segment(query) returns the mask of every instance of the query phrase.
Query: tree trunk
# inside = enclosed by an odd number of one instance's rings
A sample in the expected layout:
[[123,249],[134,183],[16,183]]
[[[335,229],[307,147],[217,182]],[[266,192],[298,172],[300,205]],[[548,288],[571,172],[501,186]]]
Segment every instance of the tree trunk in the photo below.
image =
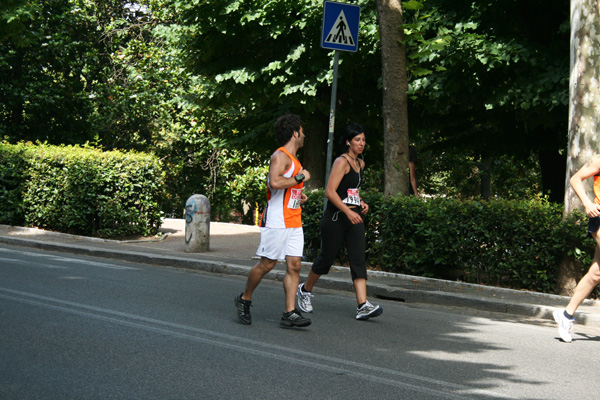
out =
[[328,132],[328,116],[320,113],[316,113],[308,118],[304,118],[304,131],[306,136],[304,146],[300,153],[303,167],[311,173],[311,179],[305,184],[306,190],[324,188],[326,165],[326,159]]
[[407,107],[407,92],[408,86],[406,68],[406,57],[404,41],[402,10],[400,0],[377,0],[377,5],[380,33],[382,64],[383,106],[382,112],[383,116],[385,150],[384,149],[385,195],[407,195],[409,182],[408,155],[409,141]]
[[583,276],[582,271],[582,265],[573,257],[565,254],[559,266],[559,274],[557,284],[557,290],[560,295],[571,296],[573,293],[578,280]]
[[[598,62],[597,50],[600,46],[600,38],[596,35],[600,28],[600,11],[597,7],[597,0],[571,0],[570,86],[569,91],[569,138],[567,158],[564,206],[564,216],[576,209],[582,209],[582,205],[576,194],[570,186],[569,181],[570,177],[588,161],[592,156],[598,152],[600,141],[596,133],[600,130],[600,115],[597,111],[600,107],[600,89],[597,78],[600,74],[600,66]],[[570,260],[564,260],[560,268],[558,293],[565,295],[570,295],[577,279],[577,268],[567,265]]]

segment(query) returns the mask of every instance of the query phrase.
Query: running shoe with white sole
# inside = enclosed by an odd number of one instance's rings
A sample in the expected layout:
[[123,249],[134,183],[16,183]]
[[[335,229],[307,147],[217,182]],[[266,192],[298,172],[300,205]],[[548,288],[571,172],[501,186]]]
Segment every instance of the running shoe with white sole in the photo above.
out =
[[380,305],[372,305],[368,300],[363,306],[357,309],[356,320],[366,320],[370,318],[376,317],[382,314],[383,310]]
[[560,336],[564,342],[569,343],[572,341],[571,331],[573,324],[575,320],[573,319],[569,319],[564,315],[565,309],[554,310],[553,315],[554,319],[558,325],[558,330]]
[[302,312],[311,313],[313,312],[313,306],[312,308],[311,298],[314,297],[311,292],[307,292],[303,291],[304,287],[304,283],[299,284],[297,291],[297,299],[298,307]]
[[251,318],[250,309],[251,305],[251,301],[242,299],[242,293],[235,297],[234,302],[236,307],[237,315],[239,322],[246,325],[250,325],[252,321]]

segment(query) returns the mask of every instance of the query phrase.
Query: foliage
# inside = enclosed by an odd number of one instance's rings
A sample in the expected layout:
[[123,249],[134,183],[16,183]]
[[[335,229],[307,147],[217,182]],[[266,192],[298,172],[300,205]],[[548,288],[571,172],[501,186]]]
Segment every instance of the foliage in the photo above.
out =
[[[565,0],[555,0],[542,3],[536,0],[523,1],[455,2],[444,0],[425,0],[408,10],[405,29],[411,78],[409,90],[409,112],[411,123],[411,138],[424,153],[433,153],[433,157],[423,157],[424,161],[461,157],[459,166],[446,162],[446,168],[440,173],[452,173],[454,169],[470,170],[479,163],[491,161],[495,163],[508,156],[512,161],[528,165],[531,157],[549,153],[555,161],[547,164],[545,158],[540,158],[537,168],[544,174],[556,173],[557,168],[565,170],[556,159],[566,146],[569,63],[569,3]],[[544,186],[544,192],[548,193],[550,188]],[[556,200],[562,198],[557,192]]]
[[0,224],[19,225],[24,224],[25,219],[24,215],[22,194],[24,190],[25,183],[28,179],[28,165],[25,154],[27,146],[23,144],[15,145],[10,145],[4,142],[0,142]]
[[430,150],[423,150],[417,162],[418,187],[424,193],[440,195],[463,199],[475,199],[480,197],[483,175],[488,174],[491,182],[491,198],[522,199],[537,197],[542,191],[541,182],[542,178],[537,156],[532,155],[525,159],[518,160],[515,156],[502,155],[502,156],[490,157],[484,160],[479,160],[471,155],[459,152],[444,153],[443,157],[436,157],[434,152]]
[[[243,153],[237,152],[232,156],[227,157],[222,173],[219,178],[222,184],[215,188],[214,197],[218,199],[227,198],[231,200],[228,204],[243,214],[241,222],[248,224],[254,223],[254,212],[263,208],[266,201],[266,180],[268,172],[268,158],[262,164],[254,165],[250,165],[259,157],[251,153]],[[222,204],[217,204],[220,208],[219,219],[226,219],[228,214],[230,215],[232,210],[225,209]]]
[[312,260],[318,255],[321,245],[321,221],[324,211],[325,191],[320,189],[304,193],[309,197],[306,202],[302,204],[302,219],[304,235],[304,255],[307,259]]
[[[502,180],[496,172],[516,164],[534,172],[537,180],[520,179],[519,184],[529,186],[516,192],[529,193],[550,190],[542,186],[540,168],[548,175],[547,164],[535,158],[544,150],[556,155],[564,146],[568,69],[568,4],[563,0],[555,0],[541,7],[538,1],[519,2],[458,3],[442,0],[403,2],[411,100],[409,106],[411,140],[422,151],[423,181],[431,179],[442,183],[426,188],[431,190],[452,186],[458,181],[445,181],[455,170],[472,171],[480,164],[491,163],[495,168],[487,170],[496,185]],[[332,62],[319,47],[322,2],[314,0],[293,1],[285,0],[268,1],[190,2],[170,0],[178,16],[180,42],[184,47],[189,71],[207,77],[206,91],[200,102],[203,111],[199,117],[210,130],[217,130],[231,138],[227,143],[238,148],[250,144],[260,153],[266,150],[272,140],[271,121],[283,112],[292,110],[320,123],[328,113]],[[382,154],[380,56],[377,17],[375,2],[357,1],[361,8],[359,52],[342,53],[336,114],[339,127],[349,120],[359,120],[368,127],[373,153]],[[205,114],[216,109],[230,116],[227,120]],[[433,160],[441,160],[442,170],[426,169]],[[383,159],[375,156],[372,167],[380,168]],[[532,18],[542,8],[545,18]],[[504,194],[507,189],[501,187],[495,192]]]
[[[180,28],[171,25],[173,10],[166,7],[164,1],[152,0],[133,3],[122,1],[65,0],[53,2],[31,2],[12,0],[8,8],[0,10],[0,20],[8,22],[0,30],[0,93],[4,94],[0,103],[0,136],[14,143],[20,140],[42,141],[52,144],[92,144],[107,149],[132,149],[154,153],[162,159],[168,176],[167,187],[170,202],[165,204],[165,213],[179,216],[188,197],[197,192],[214,192],[213,187],[224,163],[237,166],[230,174],[240,174],[243,167],[224,159],[223,148],[233,148],[223,131],[215,128],[223,120],[227,120],[227,113],[207,108],[204,120],[197,101],[203,97],[203,79],[186,72],[183,67],[181,50],[178,45]],[[208,120],[213,128],[205,127]]]
[[[205,129],[192,115],[198,107],[192,101],[193,96],[202,96],[202,81],[199,77],[188,74],[183,70],[180,51],[163,33],[171,14],[164,10],[162,1],[145,1],[134,3],[113,0],[111,9],[106,17],[97,19],[101,29],[100,36],[108,57],[103,76],[105,81],[95,87],[93,95],[97,108],[91,118],[100,143],[109,149],[120,148],[155,152],[162,157],[171,155],[175,144],[189,135],[197,135]],[[97,7],[101,9],[103,4],[98,2]],[[179,161],[177,153],[174,158]]]
[[[25,139],[46,141],[51,144],[91,144],[106,149],[134,149],[155,154],[165,166],[167,199],[163,211],[178,217],[188,196],[200,192],[212,199],[214,219],[227,220],[240,212],[242,202],[262,205],[264,193],[264,171],[274,140],[271,125],[276,116],[288,111],[298,112],[318,126],[329,111],[332,53],[319,48],[323,2],[315,0],[236,0],[220,1],[144,0],[136,3],[120,0],[75,0],[43,1],[7,0],[0,11],[0,136],[14,143]],[[419,151],[420,186],[428,193],[460,198],[477,198],[477,184],[484,172],[492,174],[492,196],[515,199],[537,195],[541,186],[539,150],[548,145],[556,153],[564,144],[568,67],[568,1],[529,1],[452,2],[445,0],[424,0],[403,2],[411,100],[409,106],[411,140]],[[364,123],[368,132],[368,188],[381,189],[383,142],[380,108],[381,99],[379,34],[375,1],[357,0],[361,8],[359,52],[341,54],[338,94],[337,127],[352,119]],[[3,200],[18,191],[14,183],[4,189]],[[24,218],[16,206],[10,219]],[[548,132],[557,132],[558,140],[549,140]]]
[[471,147],[487,146],[487,153],[496,152],[515,143],[507,139],[531,132],[540,124],[562,126],[564,119],[560,114],[568,104],[568,1],[545,2],[544,7],[539,7],[538,1],[520,2],[493,1],[486,3],[465,3],[460,5],[444,0],[424,0],[425,9],[414,16],[414,22],[405,28],[412,51],[410,56],[421,68],[414,71],[410,91],[414,101],[427,103],[438,119],[421,121],[444,127],[444,132],[469,138]]
[[[332,53],[319,47],[323,5],[321,0],[267,0],[215,2],[196,2],[169,0],[179,18],[180,41],[185,47],[186,60],[189,70],[213,83],[206,86],[205,96],[198,100],[205,110],[225,112],[231,118],[212,121],[207,114],[202,116],[207,125],[231,136],[235,145],[252,143],[253,150],[261,152],[271,149],[273,141],[272,123],[281,113],[292,112],[299,114],[311,125],[320,126],[325,131],[331,93],[332,69]],[[359,0],[361,7],[360,52],[342,54],[337,97],[342,105],[336,112],[341,127],[349,119],[369,120],[373,131],[382,126],[376,117],[379,113],[380,95],[377,89],[379,74],[379,64],[375,2]]]
[[[331,93],[332,53],[319,47],[322,18],[322,1],[265,0],[214,2],[187,2],[179,0],[145,0],[133,3],[123,0],[64,0],[45,2],[10,0],[0,9],[0,136],[14,143],[23,140],[41,140],[53,144],[93,144],[108,149],[132,149],[154,153],[164,161],[170,201],[164,210],[170,215],[179,215],[187,197],[196,192],[212,193],[244,170],[261,164],[274,143],[272,123],[279,114],[289,111],[300,113],[318,136],[325,130]],[[566,133],[559,124],[565,111],[567,63],[566,1],[554,0],[541,8],[535,1],[519,2],[459,3],[438,0],[404,2],[411,100],[409,104],[411,141],[419,148],[422,187],[430,193],[473,197],[481,170],[475,165],[490,161],[495,194],[526,195],[538,191],[540,171],[534,150],[546,145],[557,151],[565,140],[550,140],[540,125]],[[369,154],[383,154],[379,35],[375,2],[360,0],[361,16],[358,53],[341,53],[336,115],[338,129],[351,119],[365,124],[369,133]],[[505,190],[500,172],[512,166],[537,179],[523,179]],[[240,203],[227,204],[232,197],[223,191],[212,201],[234,211]],[[368,165],[376,171],[384,160],[374,155]],[[545,18],[530,18],[541,9]]]
[[55,142],[75,143],[87,139],[91,133],[88,117],[94,110],[88,99],[90,84],[97,79],[98,67],[102,62],[97,39],[89,13],[65,1],[44,2],[36,1],[12,0],[0,12],[0,29],[0,91],[3,99],[0,105],[0,136],[14,141],[23,139],[28,140],[40,139]]
[[[161,149],[182,132],[182,124],[189,129],[193,118],[185,119],[192,107],[187,96],[193,96],[201,83],[183,72],[177,56],[178,49],[159,37],[160,21],[149,14],[149,2],[132,3],[125,1],[66,0],[47,2],[31,2],[12,0],[12,8],[0,10],[0,18],[8,23],[8,28],[0,31],[0,90],[4,94],[0,109],[0,135],[13,142],[20,140],[39,140],[54,144],[83,144],[89,142],[99,143],[109,149],[119,148],[145,150]],[[161,2],[151,2],[158,7]]]
[[[561,206],[541,200],[519,200],[465,201],[441,198],[424,202],[413,197],[392,198],[384,196],[377,192],[365,191],[363,197],[370,207],[367,229],[367,244],[368,266],[385,271],[446,279],[457,279],[468,282],[553,293],[555,289],[558,266],[563,256],[569,255],[577,258],[585,265],[591,261],[595,242],[586,235],[586,218],[580,214],[573,214],[563,221]],[[320,233],[319,221],[322,214],[322,191],[309,193],[310,200],[303,205],[306,255],[312,258],[317,254],[320,242]]]
[[[156,234],[160,225],[160,208],[163,197],[163,183],[164,175],[159,161],[153,156],[135,153],[124,153],[116,151],[105,152],[95,149],[72,146],[58,146],[23,144],[13,146],[5,144],[0,148],[2,156],[16,154],[23,159],[18,163],[13,163],[18,173],[10,173],[8,164],[2,177],[13,177],[19,173],[23,179],[16,184],[13,178],[1,186],[22,188],[19,198],[25,224],[63,232],[104,237],[123,237],[133,235],[146,236]],[[17,198],[16,189],[11,196],[12,203],[2,203],[1,216],[9,215]]]

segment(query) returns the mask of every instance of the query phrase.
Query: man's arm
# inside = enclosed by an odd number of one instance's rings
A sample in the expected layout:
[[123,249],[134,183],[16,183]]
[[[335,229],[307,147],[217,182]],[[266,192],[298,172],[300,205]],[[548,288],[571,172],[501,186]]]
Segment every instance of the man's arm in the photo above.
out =
[[585,209],[586,213],[589,217],[596,217],[600,215],[600,205],[595,204],[589,197],[586,192],[583,181],[599,173],[600,171],[600,155],[595,155],[579,170],[570,178],[570,184],[580,199]]
[[[290,168],[290,159],[286,154],[281,151],[276,151],[271,158],[269,170],[269,181],[272,189],[285,189],[294,186],[298,183],[294,177],[287,178],[282,175]],[[305,175],[304,183],[310,179],[310,174],[307,170],[303,169],[298,172]]]

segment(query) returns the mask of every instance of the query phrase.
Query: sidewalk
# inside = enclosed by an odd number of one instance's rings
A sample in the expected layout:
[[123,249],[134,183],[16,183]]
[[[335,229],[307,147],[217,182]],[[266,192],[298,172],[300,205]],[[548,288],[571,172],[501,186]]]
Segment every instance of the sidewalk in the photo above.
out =
[[[180,268],[185,268],[209,272],[245,275],[257,261],[255,253],[259,243],[260,231],[258,227],[252,226],[213,222],[210,226],[210,250],[205,253],[185,253],[185,219],[165,219],[160,231],[164,234],[160,237],[125,241],[106,240],[58,233],[29,228],[0,225],[0,243],[63,252]],[[368,296],[411,303],[424,303],[501,313],[513,316],[552,321],[552,311],[556,308],[565,306],[568,302],[568,297],[484,286],[375,271],[369,271]],[[333,267],[330,273],[319,280],[316,287],[353,292],[349,270],[343,267]],[[600,301],[586,300],[577,313],[577,325],[600,328]],[[282,281],[285,273],[285,265],[279,262],[275,269],[264,278]],[[310,263],[303,263],[301,275],[303,280],[309,273]]]

